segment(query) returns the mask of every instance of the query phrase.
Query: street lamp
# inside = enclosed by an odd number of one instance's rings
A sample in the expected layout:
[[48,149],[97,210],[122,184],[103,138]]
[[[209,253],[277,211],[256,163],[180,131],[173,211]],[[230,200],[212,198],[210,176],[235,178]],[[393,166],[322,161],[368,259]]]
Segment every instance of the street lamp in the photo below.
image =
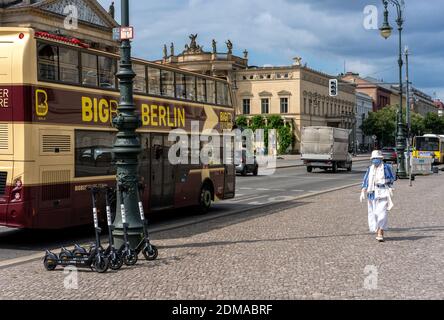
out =
[[[117,248],[124,243],[124,232],[120,207],[121,199],[123,199],[126,215],[126,221],[129,225],[128,230],[128,238],[132,247],[135,247],[140,240],[143,228],[140,217],[138,205],[138,190],[139,184],[138,171],[138,156],[141,151],[141,142],[135,130],[141,126],[140,118],[135,112],[136,109],[133,97],[133,81],[135,74],[132,68],[131,53],[131,44],[129,39],[123,39],[120,46],[121,50],[120,55],[119,70],[116,75],[120,83],[120,101],[117,110],[118,114],[113,120],[113,125],[118,131],[115,142],[113,146],[113,152],[117,170],[116,181],[117,179],[117,199],[116,218],[114,222],[115,230],[114,235]],[[129,27],[129,0],[121,0],[121,27]]]
[[398,156],[397,176],[402,179],[408,178],[405,165],[405,155],[406,143],[405,126],[402,121],[403,90],[402,69],[403,64],[402,55],[402,33],[403,25],[402,10],[403,0],[401,4],[398,0],[382,0],[385,9],[384,12],[384,21],[382,27],[380,28],[381,36],[386,39],[392,34],[392,29],[388,21],[388,10],[387,8],[389,3],[396,7],[397,11],[397,22],[399,34],[399,58],[398,62],[399,66],[399,83],[400,99],[398,116],[397,121],[396,147]]

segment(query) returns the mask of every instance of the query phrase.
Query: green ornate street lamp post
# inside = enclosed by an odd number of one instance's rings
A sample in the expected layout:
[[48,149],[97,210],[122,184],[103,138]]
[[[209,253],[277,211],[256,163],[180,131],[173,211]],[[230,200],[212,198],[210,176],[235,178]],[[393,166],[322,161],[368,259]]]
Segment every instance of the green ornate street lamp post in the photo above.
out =
[[[117,195],[116,200],[117,204],[116,213],[116,218],[114,222],[115,230],[114,235],[117,248],[124,243],[123,236],[123,226],[120,205],[121,193],[123,190],[123,201],[125,206],[126,218],[128,225],[128,238],[133,249],[140,240],[143,228],[138,209],[138,185],[139,181],[138,174],[138,156],[141,151],[141,145],[139,137],[136,131],[141,125],[140,117],[135,113],[136,109],[133,97],[133,81],[135,74],[132,68],[131,55],[131,44],[129,39],[125,39],[121,41],[120,67],[117,74],[120,84],[120,102],[117,109],[118,113],[113,120],[113,125],[118,131],[113,150],[117,171]],[[129,27],[129,0],[121,0],[121,27]]]
[[388,21],[388,10],[387,8],[389,3],[396,7],[397,11],[397,22],[399,34],[399,58],[398,62],[399,66],[399,85],[400,97],[399,110],[397,118],[397,123],[396,146],[398,157],[397,176],[402,179],[409,178],[406,169],[405,157],[406,143],[406,127],[402,120],[403,110],[402,111],[403,99],[403,93],[402,70],[403,65],[402,52],[402,28],[403,30],[402,4],[397,0],[382,0],[385,9],[384,12],[384,21],[382,27],[380,28],[381,36],[387,39],[392,34],[392,29]]

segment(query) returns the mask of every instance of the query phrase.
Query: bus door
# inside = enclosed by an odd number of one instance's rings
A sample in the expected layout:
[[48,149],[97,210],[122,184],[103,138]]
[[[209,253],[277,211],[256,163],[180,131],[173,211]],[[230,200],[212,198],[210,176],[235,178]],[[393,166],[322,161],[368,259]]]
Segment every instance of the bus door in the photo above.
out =
[[175,177],[174,166],[168,161],[168,153],[170,144],[166,135],[153,133],[151,139],[151,183],[150,190],[151,194],[150,201],[151,210],[158,210],[170,208],[174,205]]

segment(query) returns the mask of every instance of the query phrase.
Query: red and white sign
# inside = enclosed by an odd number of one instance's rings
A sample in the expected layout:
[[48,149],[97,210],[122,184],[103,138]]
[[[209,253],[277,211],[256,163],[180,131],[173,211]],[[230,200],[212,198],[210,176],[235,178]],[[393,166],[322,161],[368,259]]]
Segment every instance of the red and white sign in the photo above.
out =
[[120,39],[123,40],[132,40],[134,37],[134,28],[132,27],[121,27],[120,30]]

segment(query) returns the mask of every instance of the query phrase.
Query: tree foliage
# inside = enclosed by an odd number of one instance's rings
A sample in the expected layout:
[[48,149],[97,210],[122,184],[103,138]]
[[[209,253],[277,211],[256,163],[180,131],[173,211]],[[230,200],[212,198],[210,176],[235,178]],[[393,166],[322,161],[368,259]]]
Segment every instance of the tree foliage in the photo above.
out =
[[[382,146],[394,146],[396,141],[397,119],[398,110],[397,106],[388,106],[378,111],[370,113],[368,117],[364,121],[361,127],[365,135],[371,136],[375,135]],[[424,117],[418,113],[412,112],[411,117],[411,131],[410,133],[411,137],[422,135],[427,133],[440,134],[444,134],[444,117],[439,117],[437,113],[429,113]],[[402,123],[405,123],[406,112],[404,107]]]
[[254,131],[258,129],[264,129],[264,140],[265,148],[268,149],[268,133],[270,129],[275,129],[277,133],[277,138],[279,146],[278,154],[283,154],[287,151],[289,147],[293,145],[294,141],[294,136],[291,128],[289,125],[285,125],[283,118],[278,115],[272,115],[265,118],[261,115],[256,115],[251,118],[249,126],[246,116],[240,116],[236,119],[236,123],[239,127],[244,129],[248,128]]

